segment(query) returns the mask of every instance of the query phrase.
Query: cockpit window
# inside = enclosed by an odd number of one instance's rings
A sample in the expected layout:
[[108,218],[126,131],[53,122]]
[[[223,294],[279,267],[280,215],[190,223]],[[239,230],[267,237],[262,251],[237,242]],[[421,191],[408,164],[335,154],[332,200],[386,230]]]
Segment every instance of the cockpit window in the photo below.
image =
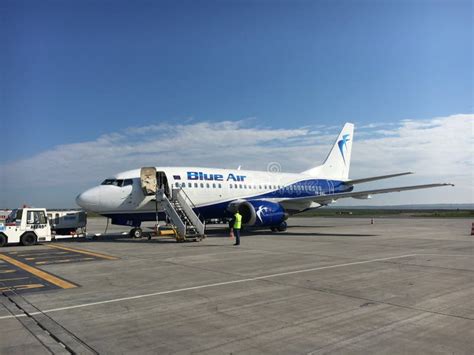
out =
[[120,187],[131,185],[133,185],[133,180],[131,179],[124,179],[126,180],[120,179],[106,179],[100,184],[103,185],[110,185]]

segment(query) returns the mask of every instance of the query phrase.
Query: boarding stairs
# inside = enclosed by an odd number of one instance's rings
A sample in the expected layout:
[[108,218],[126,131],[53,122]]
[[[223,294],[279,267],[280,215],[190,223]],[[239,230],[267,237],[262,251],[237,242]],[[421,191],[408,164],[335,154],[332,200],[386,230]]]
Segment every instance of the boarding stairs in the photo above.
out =
[[173,188],[169,199],[163,188],[159,188],[156,192],[157,209],[164,211],[168,218],[171,222],[175,230],[177,242],[192,241],[199,241],[205,238],[205,225],[194,211],[195,206],[182,188]]

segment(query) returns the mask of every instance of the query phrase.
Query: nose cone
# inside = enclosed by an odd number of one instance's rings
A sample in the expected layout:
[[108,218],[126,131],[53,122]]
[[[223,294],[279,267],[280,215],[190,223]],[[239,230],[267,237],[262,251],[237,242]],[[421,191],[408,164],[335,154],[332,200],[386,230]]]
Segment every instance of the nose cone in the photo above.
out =
[[76,204],[85,209],[86,210],[94,211],[98,209],[99,208],[100,200],[100,189],[97,187],[90,189],[80,194],[76,197]]

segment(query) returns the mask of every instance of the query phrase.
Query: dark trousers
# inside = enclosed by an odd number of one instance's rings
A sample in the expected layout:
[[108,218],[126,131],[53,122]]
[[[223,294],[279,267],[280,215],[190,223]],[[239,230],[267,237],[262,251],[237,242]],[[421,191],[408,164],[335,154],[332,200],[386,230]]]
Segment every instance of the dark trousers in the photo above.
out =
[[236,229],[234,228],[235,244],[239,245],[240,243],[240,229]]

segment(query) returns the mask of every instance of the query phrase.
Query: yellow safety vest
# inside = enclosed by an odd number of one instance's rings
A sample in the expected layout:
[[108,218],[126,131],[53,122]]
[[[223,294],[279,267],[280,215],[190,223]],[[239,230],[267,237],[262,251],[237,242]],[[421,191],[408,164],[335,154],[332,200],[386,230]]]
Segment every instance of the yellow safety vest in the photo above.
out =
[[241,229],[242,214],[241,216],[238,212],[234,215],[235,219],[235,220],[233,228],[236,229]]

